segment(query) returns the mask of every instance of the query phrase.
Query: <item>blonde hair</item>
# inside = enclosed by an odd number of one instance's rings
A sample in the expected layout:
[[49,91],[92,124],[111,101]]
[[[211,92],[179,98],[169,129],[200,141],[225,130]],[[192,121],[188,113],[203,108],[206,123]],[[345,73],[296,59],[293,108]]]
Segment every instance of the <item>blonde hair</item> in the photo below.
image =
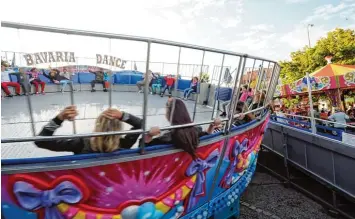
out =
[[[90,139],[91,147],[92,151],[105,152],[111,152],[117,150],[119,147],[120,139],[120,135],[109,135],[111,136],[106,136],[94,137]],[[122,128],[122,123],[120,120],[116,119],[110,119],[101,114],[97,119],[96,121],[95,132],[105,132],[120,131]]]

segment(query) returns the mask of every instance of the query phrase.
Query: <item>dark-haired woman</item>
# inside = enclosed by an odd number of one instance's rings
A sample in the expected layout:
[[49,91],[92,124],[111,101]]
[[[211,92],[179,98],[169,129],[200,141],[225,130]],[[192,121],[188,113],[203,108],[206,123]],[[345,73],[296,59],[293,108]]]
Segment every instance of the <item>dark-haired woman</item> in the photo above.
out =
[[[183,128],[174,129],[170,131],[163,133],[157,138],[152,138],[155,136],[160,134],[160,128],[156,127],[151,128],[148,134],[145,139],[145,143],[149,146],[150,145],[167,144],[173,144],[177,148],[179,148],[185,151],[191,155],[194,160],[196,157],[196,150],[199,143],[199,137],[206,135],[211,134],[216,127],[220,126],[221,122],[219,119],[215,119],[214,123],[210,124],[210,125],[206,131],[203,131],[202,127],[194,127],[194,126]],[[166,120],[170,121],[171,125],[182,125],[192,123],[189,113],[183,101],[179,99],[169,98],[166,107]]]

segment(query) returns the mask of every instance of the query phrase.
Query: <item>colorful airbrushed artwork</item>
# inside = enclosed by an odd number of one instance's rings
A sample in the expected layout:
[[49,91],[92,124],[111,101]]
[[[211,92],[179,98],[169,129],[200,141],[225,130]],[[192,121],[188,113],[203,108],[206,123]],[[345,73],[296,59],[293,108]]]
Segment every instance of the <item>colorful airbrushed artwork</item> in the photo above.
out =
[[[229,138],[225,154],[221,154],[225,141],[224,139],[198,148],[198,159],[194,160],[185,152],[178,152],[166,155],[131,161],[92,167],[74,169],[27,173],[7,175],[2,175],[2,216],[6,219],[18,218],[25,219],[39,218],[44,219],[62,219],[66,218],[87,219],[169,219],[182,217],[210,201],[208,196],[212,191],[212,198],[225,194],[235,185],[246,187],[254,171],[259,148],[269,119],[249,130]],[[207,218],[213,210],[211,206],[210,210],[201,212],[201,218]],[[236,201],[242,191],[230,195],[230,200]],[[218,169],[218,162],[222,163]],[[213,183],[215,176],[217,181]],[[246,179],[241,180],[244,175]]]

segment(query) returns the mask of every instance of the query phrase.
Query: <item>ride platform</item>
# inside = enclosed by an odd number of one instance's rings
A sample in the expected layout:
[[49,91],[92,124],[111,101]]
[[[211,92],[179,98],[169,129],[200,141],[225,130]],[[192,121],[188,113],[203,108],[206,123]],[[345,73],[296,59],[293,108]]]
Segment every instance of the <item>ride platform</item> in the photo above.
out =
[[[5,98],[2,102],[1,106],[2,114],[2,138],[29,137],[33,135],[31,125],[31,121],[26,96],[19,96],[21,97]],[[82,91],[74,92],[74,100],[79,112],[75,122],[77,133],[89,133],[93,132],[94,124],[95,120],[101,112],[109,107],[109,93],[98,90],[96,92]],[[63,109],[67,106],[71,105],[70,92],[58,93],[47,93],[44,95],[31,95],[30,98],[32,103],[34,124],[37,135],[44,125],[53,118]],[[67,155],[72,153],[60,152],[54,152],[38,148],[31,142],[23,143],[11,143],[2,145],[2,159],[15,158],[43,157]],[[112,92],[112,107],[125,111],[142,118],[143,114],[143,93],[133,92]],[[154,126],[160,126],[158,127],[168,126],[169,124],[165,117],[165,106],[168,96],[161,97],[158,95],[149,94],[148,99],[147,122],[147,128]],[[195,122],[201,122],[211,119],[212,111],[212,107],[197,104]],[[55,135],[69,135],[74,134],[72,122],[66,122],[56,131]],[[192,119],[194,109],[195,101],[187,100],[185,103]],[[124,124],[124,130],[129,130],[131,126]]]

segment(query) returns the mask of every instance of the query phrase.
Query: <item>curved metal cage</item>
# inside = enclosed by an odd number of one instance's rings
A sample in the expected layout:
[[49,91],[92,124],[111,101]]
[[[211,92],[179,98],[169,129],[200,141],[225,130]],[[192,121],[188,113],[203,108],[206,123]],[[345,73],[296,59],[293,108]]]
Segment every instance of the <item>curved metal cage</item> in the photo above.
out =
[[[23,30],[38,33],[47,32],[71,39],[71,36],[89,37],[84,40],[98,39],[108,44],[107,53],[98,50],[95,56],[85,58],[72,52],[58,52],[53,59],[57,69],[67,68],[72,74],[72,86],[69,86],[69,103],[74,106],[81,94],[90,99],[92,95],[87,92],[93,76],[89,76],[88,71],[99,69],[109,72],[108,87],[103,86],[108,94],[95,94],[108,101],[102,108],[115,107],[117,99],[131,99],[138,79],[152,71],[160,76],[174,75],[175,81],[169,90],[173,98],[191,97],[185,102],[192,117],[192,123],[181,125],[161,125],[161,117],[154,117],[150,120],[150,104],[160,104],[165,112],[165,103],[159,102],[148,94],[151,86],[145,79],[142,92],[142,105],[137,99],[135,108],[141,107],[142,129],[109,132],[81,133],[80,121],[95,118],[80,118],[72,122],[72,132],[53,136],[37,136],[37,125],[41,126],[46,119],[35,113],[33,101],[40,100],[29,95],[25,97],[30,121],[23,122],[31,126],[32,136],[8,137],[0,139],[3,145],[11,144],[12,148],[19,147],[27,142],[37,142],[116,135],[141,134],[144,140],[149,126],[159,124],[162,131],[194,126],[210,125],[222,110],[224,127],[217,130],[212,134],[200,138],[200,143],[197,149],[197,158],[193,159],[186,153],[169,145],[158,145],[146,147],[143,140],[137,148],[101,154],[94,153],[90,154],[2,159],[2,185],[3,191],[2,200],[7,207],[2,215],[6,218],[20,217],[25,218],[37,217],[44,218],[178,218],[207,218],[211,217],[226,218],[239,213],[239,197],[250,181],[255,169],[259,149],[269,118],[268,109],[279,77],[280,67],[276,62],[255,56],[187,44],[149,38],[122,35],[6,22],[2,22],[2,27],[14,31],[20,39]],[[21,53],[13,52],[12,70],[17,72],[19,68],[42,68],[45,72],[45,56],[51,57],[50,52],[24,51],[20,48]],[[125,59],[115,54],[114,45],[127,44],[131,41],[137,42],[146,50],[142,53],[145,58],[144,63],[130,58]],[[37,207],[25,202],[27,195],[34,192],[40,196],[50,193],[60,201],[46,200],[39,201]],[[156,57],[166,59],[170,54],[165,49],[175,50],[173,57],[177,58],[177,63],[170,61],[156,61]],[[235,126],[235,119],[253,115],[254,120]],[[65,187],[74,198],[70,200],[60,198],[60,189]],[[188,92],[190,81],[189,77],[196,77],[201,80],[196,83],[196,90]],[[49,92],[55,93],[58,89],[56,84],[48,83],[47,88]],[[17,120],[2,125],[15,124],[21,122]],[[240,102],[244,103],[242,108],[238,108]],[[3,51],[6,57],[11,52]],[[62,55],[62,61],[57,57]]]

